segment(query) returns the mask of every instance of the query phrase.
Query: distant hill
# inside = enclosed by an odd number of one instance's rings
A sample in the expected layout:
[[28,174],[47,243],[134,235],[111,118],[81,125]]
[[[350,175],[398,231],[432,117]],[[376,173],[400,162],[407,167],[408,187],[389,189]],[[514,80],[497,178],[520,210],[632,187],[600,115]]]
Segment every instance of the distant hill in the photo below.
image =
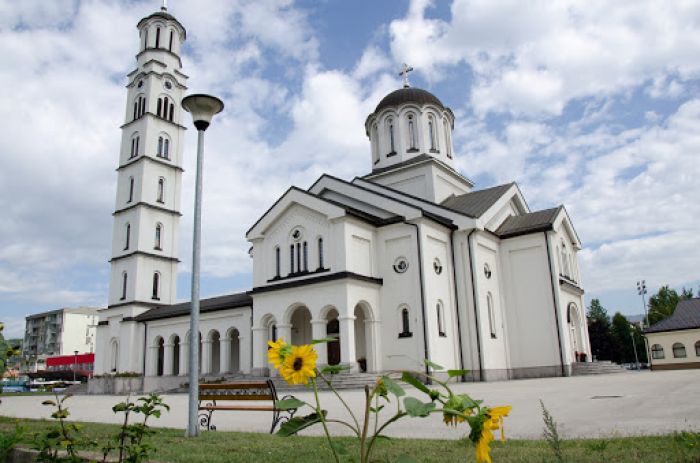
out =
[[643,315],[625,315],[625,316],[630,323],[638,323],[642,322],[645,318],[645,315],[641,314]]

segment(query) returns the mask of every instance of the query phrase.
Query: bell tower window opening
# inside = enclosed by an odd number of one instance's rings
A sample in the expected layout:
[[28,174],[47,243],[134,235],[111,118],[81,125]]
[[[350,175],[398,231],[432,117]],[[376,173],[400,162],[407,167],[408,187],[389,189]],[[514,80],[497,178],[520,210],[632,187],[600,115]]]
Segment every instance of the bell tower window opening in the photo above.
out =
[[163,137],[159,137],[158,140],[157,151],[156,153],[157,157],[163,157],[163,147],[164,141]]
[[128,203],[132,202],[133,198],[134,190],[134,179],[135,178],[131,177],[129,179],[129,196],[127,202]]
[[296,269],[297,273],[301,272],[301,245],[300,243],[296,243]]
[[172,48],[173,42],[174,33],[171,29],[169,37],[169,43],[168,50],[172,52]]
[[438,143],[436,131],[436,127],[433,116],[429,114],[428,121],[428,126],[430,141],[430,152],[438,152]]
[[155,48],[160,48],[160,41],[161,29],[162,28],[158,27],[156,29],[156,35]]
[[497,335],[496,334],[496,324],[494,308],[493,303],[493,298],[490,292],[487,295],[487,306],[489,326],[490,334],[491,338],[496,339]]
[[443,119],[443,123],[445,135],[445,142],[446,146],[445,149],[447,157],[451,159],[452,158],[451,135],[450,125],[447,119]]
[[387,121],[388,134],[389,138],[389,147],[390,151],[389,151],[388,155],[392,155],[396,154],[395,144],[394,131],[394,126],[393,119],[389,118]]
[[134,102],[133,117],[133,121],[134,120],[138,118],[139,109],[138,104],[138,100]]
[[122,272],[122,294],[120,300],[124,300],[126,299],[127,287],[128,277],[126,272]]
[[409,114],[407,118],[408,118],[408,124],[409,146],[409,151],[417,150],[417,140],[415,127],[415,123],[413,114]]
[[438,328],[438,332],[440,337],[446,337],[445,325],[444,324],[444,311],[443,306],[441,302],[438,302],[436,306],[436,311]]
[[163,157],[168,160],[170,159],[169,154],[169,139],[165,138],[164,140],[164,144]]
[[164,203],[164,186],[165,182],[164,178],[160,177],[158,181],[157,194],[157,202],[162,203]]
[[318,241],[318,247],[319,265],[319,269],[323,269],[324,267],[324,263],[323,242],[323,238],[319,236]]
[[294,244],[291,244],[290,247],[290,269],[289,274],[293,274],[294,272]]
[[280,249],[279,247],[275,247],[275,278],[279,278],[281,274],[281,264],[280,253]]
[[131,227],[129,223],[126,224],[125,243],[124,250],[128,250],[130,246],[130,233]]
[[158,98],[157,105],[157,111],[156,113],[158,117],[161,117],[162,112],[162,108],[163,102],[162,98]]
[[412,334],[410,330],[410,314],[408,308],[403,307],[400,312],[401,331],[398,335],[399,338],[403,338],[412,337]]
[[148,46],[148,30],[145,30],[144,36],[144,40],[143,49],[144,51]]
[[172,122],[174,119],[174,103],[171,103],[169,113],[168,120]]
[[154,249],[157,250],[162,250],[161,244],[162,230],[163,227],[161,223],[157,224],[155,230],[155,234]]
[[159,272],[155,272],[153,276],[152,298],[154,300],[160,300],[159,294],[160,278],[160,274]]
[[303,269],[305,272],[308,271],[308,246],[306,241],[304,241],[303,244]]
[[372,147],[373,163],[376,164],[380,161],[380,153],[378,137],[378,129],[377,124],[374,124],[372,128],[371,134],[372,138]]

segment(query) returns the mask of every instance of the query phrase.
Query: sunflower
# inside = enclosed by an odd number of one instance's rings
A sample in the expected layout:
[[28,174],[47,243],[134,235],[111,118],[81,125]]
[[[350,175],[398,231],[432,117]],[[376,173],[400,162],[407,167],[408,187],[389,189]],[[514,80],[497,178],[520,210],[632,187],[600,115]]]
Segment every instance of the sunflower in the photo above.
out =
[[490,450],[490,443],[494,440],[493,431],[501,429],[501,440],[505,441],[503,430],[503,417],[508,415],[512,407],[510,406],[502,406],[488,409],[484,416],[485,419],[482,424],[482,428],[476,443],[476,459],[477,463],[491,463]]
[[315,370],[317,354],[311,345],[293,346],[291,348],[291,352],[284,357],[283,362],[279,369],[280,374],[289,384],[308,384],[308,380],[316,376]]
[[273,364],[274,368],[279,369],[285,357],[289,350],[288,345],[283,338],[279,338],[278,340],[274,341],[268,341],[268,362]]

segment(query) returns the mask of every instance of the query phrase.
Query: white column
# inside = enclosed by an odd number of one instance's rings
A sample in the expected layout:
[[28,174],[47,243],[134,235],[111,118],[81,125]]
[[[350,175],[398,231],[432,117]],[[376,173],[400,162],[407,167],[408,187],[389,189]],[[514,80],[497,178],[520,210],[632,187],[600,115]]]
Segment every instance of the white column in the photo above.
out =
[[[311,320],[312,330],[312,339],[323,339],[327,337],[327,331],[326,333],[327,324],[326,320]],[[327,357],[327,344],[318,344],[314,346],[316,351],[318,355],[317,361],[317,365],[321,366],[323,365],[327,365],[328,362]]]
[[[252,360],[251,343],[249,339],[249,335],[239,334],[238,341],[239,350],[238,354],[239,356],[238,361],[239,371],[243,373],[250,373],[252,368]],[[267,351],[265,348],[265,356]]]
[[158,346],[149,346],[147,353],[146,364],[146,371],[145,376],[157,376],[157,364]]
[[286,343],[291,343],[291,333],[292,325],[290,324],[277,324],[277,338],[283,338]]
[[352,371],[357,371],[358,367],[356,360],[354,326],[355,316],[339,316],[340,345],[341,363],[343,364],[350,365]]
[[212,341],[208,340],[202,340],[202,356],[201,374],[207,374],[211,372],[212,347]]
[[[263,370],[267,365],[267,348],[266,344],[267,334],[267,327],[256,327],[252,328],[253,342],[253,347],[252,358],[253,362],[252,366],[255,373],[260,375],[265,374]],[[243,348],[242,344],[240,348]]]
[[220,364],[219,369],[220,373],[229,372],[230,370],[230,344],[231,340],[228,336],[220,338],[219,342]]
[[380,331],[381,323],[379,320],[365,320],[365,337],[369,340],[367,349],[368,351],[366,356],[367,362],[367,372],[377,372],[382,371],[382,351]]
[[163,376],[169,376],[173,375],[173,344],[164,344],[164,355]]

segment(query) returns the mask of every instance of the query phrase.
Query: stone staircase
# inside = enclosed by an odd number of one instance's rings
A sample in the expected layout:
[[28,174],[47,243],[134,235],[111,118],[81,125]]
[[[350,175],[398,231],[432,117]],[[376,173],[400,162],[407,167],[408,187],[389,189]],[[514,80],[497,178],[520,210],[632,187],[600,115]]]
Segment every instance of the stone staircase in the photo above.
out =
[[625,373],[628,371],[623,367],[610,361],[597,361],[595,362],[576,362],[572,364],[572,376],[594,375],[603,374],[610,374]]

